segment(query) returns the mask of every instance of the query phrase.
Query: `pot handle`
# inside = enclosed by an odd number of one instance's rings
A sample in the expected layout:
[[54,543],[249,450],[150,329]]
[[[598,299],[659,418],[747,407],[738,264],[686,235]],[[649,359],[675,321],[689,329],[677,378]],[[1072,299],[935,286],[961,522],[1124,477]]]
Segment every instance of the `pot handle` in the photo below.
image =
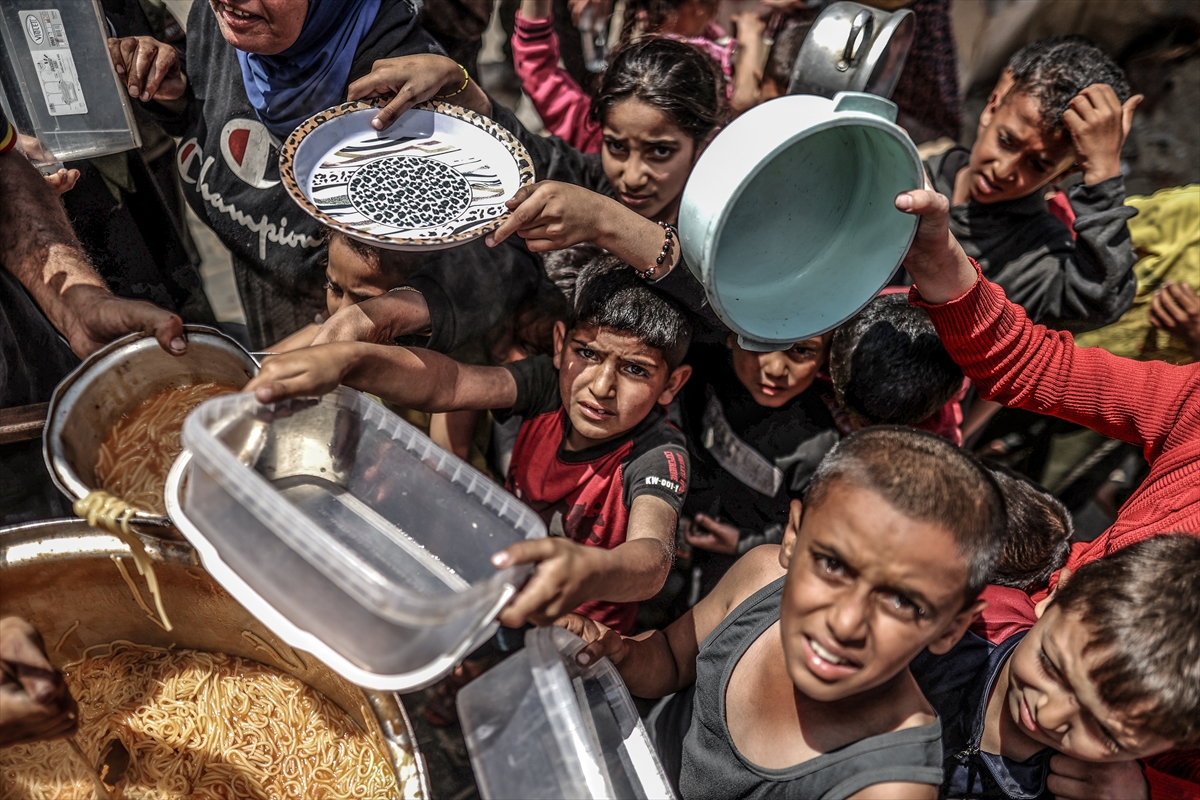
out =
[[894,123],[897,117],[897,106],[892,101],[876,95],[862,92],[846,92],[838,92],[833,99],[834,105],[833,112],[854,112],[870,114]]
[[874,24],[874,16],[870,10],[862,9],[853,19],[849,35],[841,57],[834,65],[839,72],[846,72],[862,50],[864,45],[870,42],[872,36]]

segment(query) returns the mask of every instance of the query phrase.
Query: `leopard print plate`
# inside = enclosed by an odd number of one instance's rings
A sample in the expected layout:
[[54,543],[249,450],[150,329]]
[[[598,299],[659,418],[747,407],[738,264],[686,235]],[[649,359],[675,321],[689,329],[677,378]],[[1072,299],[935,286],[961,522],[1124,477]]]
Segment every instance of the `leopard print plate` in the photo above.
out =
[[533,183],[533,168],[527,151],[509,131],[488,118],[449,103],[432,101],[417,105],[385,132],[376,132],[369,123],[385,99],[345,103],[312,116],[293,131],[280,151],[280,173],[284,186],[298,205],[325,225],[377,247],[406,250],[440,249],[459,245],[497,229],[509,211],[504,204],[522,186]]

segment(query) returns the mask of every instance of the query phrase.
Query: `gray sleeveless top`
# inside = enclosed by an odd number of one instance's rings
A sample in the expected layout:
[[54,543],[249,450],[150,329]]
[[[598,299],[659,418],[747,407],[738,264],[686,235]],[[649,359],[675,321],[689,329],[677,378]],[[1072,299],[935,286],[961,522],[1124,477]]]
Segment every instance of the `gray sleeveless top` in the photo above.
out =
[[737,751],[726,725],[725,691],[736,664],[754,641],[779,619],[783,582],[781,578],[762,588],[739,606],[702,642],[697,659],[695,692],[691,723],[684,738],[679,788],[683,800],[731,800],[735,798],[793,798],[807,800],[840,800],[872,784],[896,781],[940,785],[943,779],[940,719],[930,725],[873,736],[786,769],[767,769],[751,763]]

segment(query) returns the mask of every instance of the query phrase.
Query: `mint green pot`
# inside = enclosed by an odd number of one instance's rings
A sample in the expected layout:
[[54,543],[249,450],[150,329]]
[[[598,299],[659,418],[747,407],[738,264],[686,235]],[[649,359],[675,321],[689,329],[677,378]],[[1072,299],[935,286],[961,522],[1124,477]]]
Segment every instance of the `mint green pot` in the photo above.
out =
[[798,341],[829,331],[854,315],[876,295],[903,260],[915,233],[918,219],[894,209],[896,194],[924,186],[923,166],[911,138],[895,124],[896,106],[886,99],[865,93],[843,92],[830,99],[812,95],[791,95],[771,100],[741,115],[718,134],[700,157],[683,191],[679,219],[680,241],[687,264],[704,287],[716,314],[736,333],[743,348],[759,351],[784,350]]

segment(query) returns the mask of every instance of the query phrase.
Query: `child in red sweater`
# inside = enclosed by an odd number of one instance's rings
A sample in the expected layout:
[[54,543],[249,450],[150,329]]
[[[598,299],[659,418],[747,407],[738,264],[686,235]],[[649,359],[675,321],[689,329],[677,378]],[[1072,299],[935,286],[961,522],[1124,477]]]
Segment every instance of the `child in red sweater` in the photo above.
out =
[[[1002,289],[986,280],[948,229],[949,199],[929,189],[903,193],[896,198],[897,209],[923,217],[905,265],[915,282],[910,299],[929,313],[948,351],[987,399],[1084,424],[1112,438],[1142,444],[1152,471],[1120,510],[1115,524],[1093,542],[1076,544],[1067,565],[1070,570],[1158,534],[1177,532],[1200,536],[1200,364],[1178,366],[1120,358],[1100,349],[1076,349],[1071,334],[1032,324],[1020,307],[1006,300]],[[1194,767],[1187,758],[1157,757],[1146,772],[1153,797],[1195,796]],[[1105,781],[1106,770],[1090,768],[1082,777],[1089,797]],[[998,604],[984,613],[984,623],[996,627],[1005,610]]]
[[1158,533],[1183,532],[1200,536],[1200,363],[1182,366],[1120,358],[1098,348],[1076,349],[1071,334],[1032,324],[1020,307],[1006,300],[1002,290],[984,278],[947,229],[948,199],[932,191],[923,190],[901,194],[895,203],[899,209],[922,216],[916,239],[905,265],[916,283],[910,299],[928,311],[948,351],[985,398],[1010,406],[1055,416],[1089,427],[1109,437],[1142,445],[1151,469],[1147,478],[1122,507],[1114,524],[1093,542],[1076,544],[1067,565],[1070,569]]

